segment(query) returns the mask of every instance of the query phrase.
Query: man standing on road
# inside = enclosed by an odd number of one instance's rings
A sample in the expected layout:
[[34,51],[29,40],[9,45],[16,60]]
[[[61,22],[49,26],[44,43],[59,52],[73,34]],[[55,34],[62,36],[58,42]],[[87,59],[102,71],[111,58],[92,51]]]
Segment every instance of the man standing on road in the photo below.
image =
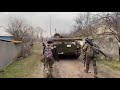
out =
[[46,72],[47,76],[48,77],[52,77],[53,68],[54,60],[54,55],[53,57],[54,53],[54,49],[52,43],[52,41],[50,39],[47,43],[47,45],[45,47],[43,55],[44,53],[44,68]]
[[97,56],[100,52],[101,53],[106,57],[106,56],[103,52],[99,50],[94,48],[92,40],[94,39],[91,37],[90,37],[85,40],[85,42],[86,40],[85,45],[82,46],[84,46],[83,49],[85,53],[85,60],[84,58],[86,67],[85,72],[88,73],[89,69],[89,65],[92,60],[92,62],[94,70],[94,77],[97,78],[97,73],[98,75],[96,63]]

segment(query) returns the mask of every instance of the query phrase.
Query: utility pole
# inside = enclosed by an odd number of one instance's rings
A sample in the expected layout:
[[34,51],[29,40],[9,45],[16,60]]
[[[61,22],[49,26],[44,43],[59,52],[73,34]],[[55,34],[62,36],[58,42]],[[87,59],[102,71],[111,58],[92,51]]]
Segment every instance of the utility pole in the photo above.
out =
[[56,27],[55,29],[55,33],[58,33],[56,31]]

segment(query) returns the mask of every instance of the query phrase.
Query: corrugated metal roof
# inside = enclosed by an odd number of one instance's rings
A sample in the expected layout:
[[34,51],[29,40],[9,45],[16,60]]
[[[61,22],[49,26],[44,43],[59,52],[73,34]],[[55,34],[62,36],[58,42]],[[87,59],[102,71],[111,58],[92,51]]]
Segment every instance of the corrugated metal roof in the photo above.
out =
[[0,28],[0,36],[14,36],[4,30],[3,28]]

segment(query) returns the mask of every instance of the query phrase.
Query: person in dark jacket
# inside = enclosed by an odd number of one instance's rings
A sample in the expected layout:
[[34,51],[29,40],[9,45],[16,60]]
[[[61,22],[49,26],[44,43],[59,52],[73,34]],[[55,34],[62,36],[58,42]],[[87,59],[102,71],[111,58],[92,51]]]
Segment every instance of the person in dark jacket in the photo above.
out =
[[42,43],[43,49],[43,55],[44,53],[45,47],[46,47],[45,43]]
[[53,56],[55,60],[59,61],[58,52],[58,51],[56,47],[53,47]]

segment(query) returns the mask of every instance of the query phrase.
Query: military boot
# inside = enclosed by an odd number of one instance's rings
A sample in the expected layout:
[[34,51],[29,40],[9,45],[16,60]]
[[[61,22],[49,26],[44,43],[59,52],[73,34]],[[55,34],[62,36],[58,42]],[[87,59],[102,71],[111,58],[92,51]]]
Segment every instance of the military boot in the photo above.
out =
[[89,69],[89,65],[86,65],[86,69],[84,70],[86,74],[87,72],[88,74]]
[[53,67],[50,67],[50,72],[49,77],[52,78],[53,77],[52,72],[53,74]]
[[97,78],[97,74],[98,74],[97,70],[97,66],[93,66],[94,68],[94,77]]

